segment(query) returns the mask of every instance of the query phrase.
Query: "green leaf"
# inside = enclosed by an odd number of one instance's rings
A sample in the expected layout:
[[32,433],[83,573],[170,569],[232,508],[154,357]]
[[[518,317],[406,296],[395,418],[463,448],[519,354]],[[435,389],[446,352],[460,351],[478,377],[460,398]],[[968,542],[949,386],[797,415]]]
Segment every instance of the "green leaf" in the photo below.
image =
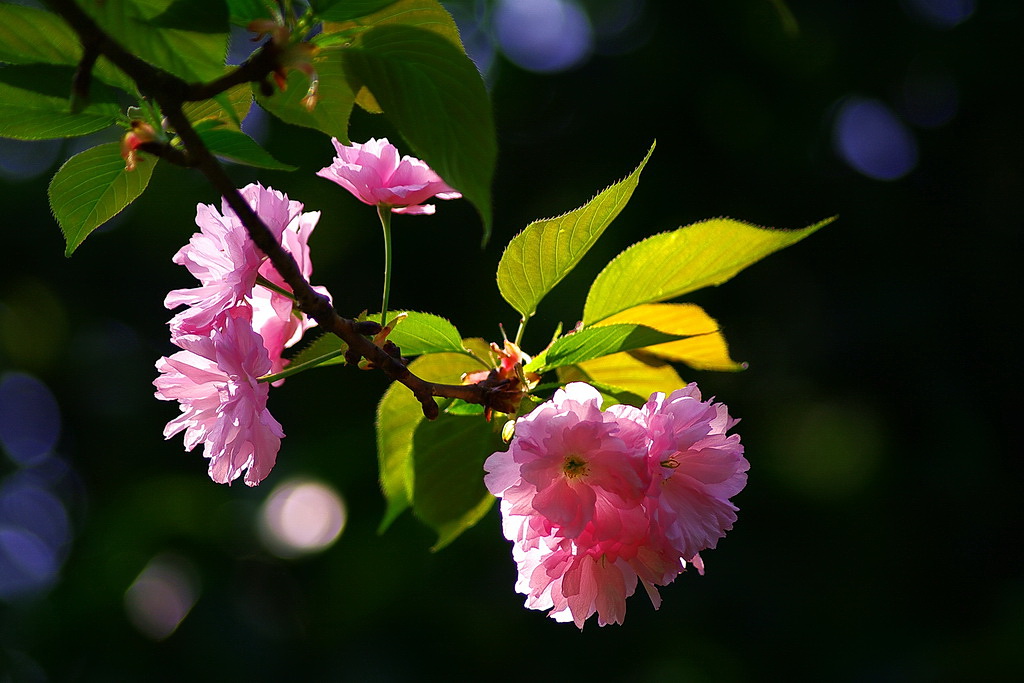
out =
[[339,0],[334,0],[332,11],[348,12],[343,7],[357,8],[361,11],[370,5],[379,5],[382,9],[361,15],[356,15],[347,20],[326,20],[322,32],[313,41],[322,46],[343,44],[357,46],[361,44],[360,35],[366,31],[375,27],[397,25],[419,28],[430,31],[444,38],[460,50],[464,52],[458,28],[450,13],[436,0],[400,0],[388,2],[381,0]]
[[558,338],[543,352],[526,365],[524,370],[542,373],[558,367],[580,363],[592,359],[620,352],[678,340],[683,338],[679,335],[667,334],[643,325],[631,324],[619,324],[583,329]]
[[215,99],[184,103],[182,109],[188,119],[194,124],[206,120],[216,120],[233,129],[239,129],[240,123],[248,114],[253,100],[252,90],[248,84],[239,84],[222,93]]
[[[0,61],[12,64],[43,64],[75,66],[81,61],[82,51],[78,36],[63,20],[53,13],[31,7],[4,3],[0,5]],[[102,56],[93,66],[93,73],[100,81],[134,92],[134,82]],[[70,80],[65,87],[70,93]]]
[[106,0],[99,2],[79,0],[80,6],[105,30],[129,51],[148,62],[188,81],[211,81],[223,74],[228,38],[228,9],[226,3],[207,0]]
[[146,154],[139,155],[135,171],[126,171],[119,143],[107,143],[82,152],[69,159],[57,172],[51,181],[48,191],[51,208],[65,236],[67,246],[65,255],[69,257],[91,232],[121,211],[145,191],[157,159]]
[[[400,347],[403,356],[409,356],[445,352],[465,353],[460,333],[451,322],[444,318],[433,314],[410,311],[404,311],[406,316],[396,326],[387,338]],[[403,311],[390,311],[386,319],[390,321]],[[376,313],[365,318],[371,320],[380,320],[380,314]]]
[[247,27],[250,22],[256,19],[267,18],[273,18],[276,13],[276,4],[270,0],[227,0],[227,4],[229,11],[230,22],[238,26]]
[[[300,351],[290,358],[288,367],[309,363],[330,354],[347,349],[347,344],[334,334],[325,333],[306,345]],[[343,354],[317,364],[317,368],[333,365],[346,364]]]
[[471,60],[448,40],[431,31],[399,25],[387,25],[373,28],[361,34],[359,44],[343,51],[346,69],[358,83],[368,88],[388,119],[397,127],[412,149],[412,153],[425,161],[443,178],[476,206],[484,224],[484,242],[489,237],[491,222],[491,186],[496,158],[496,137],[489,98],[479,73]]
[[439,536],[432,550],[436,551],[451,543],[455,538],[482,518],[493,504],[495,499],[484,486],[483,461],[493,453],[506,448],[500,439],[500,421],[489,422],[479,416],[464,416],[441,414],[435,421],[422,420],[416,427],[413,436],[415,490],[413,497],[414,514],[437,532]]
[[115,123],[121,113],[113,90],[94,82],[90,91],[90,104],[78,113],[71,114],[69,100],[72,69],[46,65],[7,66],[0,70],[0,136],[29,140],[70,137],[88,134],[105,128]]
[[589,290],[584,308],[583,323],[589,325],[634,306],[671,299],[704,287],[723,283],[751,264],[778,250],[797,242],[834,220],[830,218],[805,228],[796,230],[776,230],[725,218],[719,218],[696,223],[668,232],[655,235],[628,248],[611,261],[597,277]]
[[[382,533],[400,513],[412,505],[414,493],[414,462],[415,453],[413,436],[418,425],[425,420],[420,404],[409,389],[395,381],[387,390],[378,406],[376,423],[377,431],[378,460],[381,486],[387,502],[387,508],[379,529]],[[458,383],[462,374],[468,371],[480,369],[480,365],[465,355],[449,353],[423,355],[409,364],[410,371],[426,380],[447,383]]]
[[62,65],[74,65],[80,57],[81,49],[77,35],[63,20],[53,13],[36,8],[4,3],[0,5],[0,62],[15,64],[40,63]]
[[310,4],[318,18],[324,21],[333,21],[340,22],[369,16],[392,4],[396,4],[394,0],[312,0]]
[[294,69],[288,73],[286,90],[265,97],[259,90],[258,86],[254,83],[253,91],[260,106],[284,122],[315,129],[336,138],[344,144],[348,144],[348,122],[355,99],[355,94],[348,84],[342,63],[341,51],[323,49],[312,60],[318,76],[318,90],[316,106],[310,111],[302,103],[310,87],[310,78],[301,72]]
[[298,168],[279,161],[262,148],[257,142],[243,132],[223,127],[196,131],[212,153],[217,156],[236,163],[266,169],[292,171]]
[[578,263],[627,203],[638,183],[640,174],[654,150],[653,144],[641,164],[625,179],[610,186],[580,208],[558,217],[533,222],[511,240],[506,248],[498,265],[497,278],[499,290],[505,300],[522,315],[524,320],[533,316],[540,302]]

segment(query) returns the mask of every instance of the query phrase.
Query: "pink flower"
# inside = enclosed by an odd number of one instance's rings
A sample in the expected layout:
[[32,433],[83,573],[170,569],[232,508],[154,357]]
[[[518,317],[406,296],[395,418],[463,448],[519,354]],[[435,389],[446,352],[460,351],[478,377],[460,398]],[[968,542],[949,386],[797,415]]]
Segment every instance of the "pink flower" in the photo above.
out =
[[434,214],[435,207],[424,202],[435,196],[441,199],[459,199],[462,195],[449,186],[423,161],[409,156],[399,158],[397,149],[385,138],[378,140],[372,138],[365,143],[354,143],[350,146],[343,145],[336,139],[331,139],[338,154],[331,165],[320,170],[317,174],[338,184],[348,190],[358,199],[366,204],[392,207],[393,213],[420,214]]
[[669,584],[691,562],[703,573],[699,552],[713,547],[735,520],[735,507],[727,500],[744,487],[748,465],[738,436],[724,434],[735,424],[724,405],[701,401],[699,392],[693,384],[670,395],[654,394],[642,410],[619,404],[602,413],[600,392],[585,383],[571,383],[519,421],[508,451],[493,453],[485,463],[487,489],[502,499],[503,532],[512,543],[519,574],[516,590],[527,595],[528,608],[547,610],[558,621],[574,621],[579,628],[595,612],[600,625],[623,622],[626,599],[641,581],[656,608],[661,604],[656,586]]
[[[294,310],[292,299],[256,285],[258,275],[287,291],[292,291],[267,258],[253,243],[244,226],[224,201],[221,214],[213,206],[199,204],[195,223],[201,228],[174,257],[174,262],[184,266],[201,282],[198,288],[172,290],[165,299],[166,308],[188,305],[170,321],[172,340],[181,335],[207,335],[218,326],[230,310],[240,305],[252,308],[253,327],[263,338],[272,362],[271,372],[279,372],[286,363],[281,356],[284,349],[295,343],[314,322]],[[308,240],[320,216],[320,212],[303,212],[303,203],[290,200],[284,193],[252,183],[239,191],[283,246],[297,261],[303,276],[308,280],[312,272]],[[325,288],[316,289],[327,296]]]
[[739,436],[725,433],[739,421],[730,417],[725,404],[703,401],[696,383],[692,383],[666,397],[660,393],[654,393],[642,410],[651,439],[650,458],[659,473],[655,478],[653,497],[657,501],[656,518],[666,537],[681,557],[691,561],[701,550],[714,548],[736,520],[736,507],[728,500],[745,487],[749,466]]
[[164,430],[165,439],[185,430],[184,443],[187,452],[202,442],[205,457],[209,459],[209,475],[216,483],[228,483],[245,473],[245,484],[254,486],[264,479],[274,466],[284,430],[266,408],[269,386],[256,380],[269,371],[271,364],[262,339],[251,327],[250,311],[246,306],[231,309],[220,328],[213,330],[210,335],[181,335],[173,341],[184,350],[159,360],[156,365],[161,374],[155,381],[157,399],[179,401],[182,414],[168,423]]

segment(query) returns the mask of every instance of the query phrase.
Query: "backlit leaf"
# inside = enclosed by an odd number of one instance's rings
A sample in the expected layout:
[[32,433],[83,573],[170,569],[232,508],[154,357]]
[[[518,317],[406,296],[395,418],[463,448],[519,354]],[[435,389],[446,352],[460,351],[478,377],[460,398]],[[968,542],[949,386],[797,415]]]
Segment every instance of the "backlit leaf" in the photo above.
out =
[[309,3],[319,18],[324,21],[330,21],[341,22],[373,15],[389,5],[395,4],[395,0],[313,0]]
[[334,45],[341,44],[359,46],[361,34],[375,27],[393,25],[398,25],[423,29],[436,33],[464,52],[457,25],[449,12],[436,0],[400,0],[388,2],[381,0],[357,0],[353,3],[346,0],[333,1],[332,13],[363,11],[369,6],[380,5],[379,9],[345,19],[331,20],[324,16],[323,32],[313,39],[317,45]]
[[70,137],[92,133],[112,125],[119,118],[120,110],[113,90],[94,81],[90,90],[90,104],[78,113],[71,113],[69,100],[72,74],[71,68],[46,65],[6,66],[0,70],[0,136],[29,140]]
[[530,318],[545,295],[572,270],[628,202],[639,180],[639,176],[654,149],[653,144],[643,161],[629,176],[604,190],[580,208],[558,217],[533,222],[511,240],[503,254],[497,270],[498,287],[504,299],[526,319]]
[[[386,511],[378,531],[383,532],[400,513],[412,505],[414,494],[414,434],[418,425],[424,421],[421,405],[408,388],[395,381],[386,391],[378,407],[376,424],[379,468],[381,487],[387,503]],[[465,355],[453,353],[427,354],[412,361],[409,366],[410,371],[428,381],[447,383],[458,383],[465,372],[484,369],[482,365]],[[480,340],[463,340],[467,345],[475,347],[484,346]]]
[[241,122],[249,112],[253,99],[252,90],[248,84],[239,84],[222,93],[215,99],[184,103],[182,108],[186,116],[193,124],[206,120],[218,120],[228,127],[238,129]]
[[82,152],[69,159],[57,172],[51,181],[48,191],[51,208],[66,238],[66,256],[70,256],[90,233],[122,210],[142,193],[148,184],[156,159],[150,155],[140,154],[134,171],[125,171],[125,160],[121,157],[119,143],[107,143]]
[[688,338],[651,346],[636,350],[636,354],[649,354],[663,359],[685,363],[694,369],[732,371],[743,370],[746,366],[731,359],[725,339],[716,322],[701,307],[694,304],[647,304],[632,308],[602,320],[596,327],[622,323],[641,324],[665,333],[682,335]]
[[720,218],[692,224],[673,231],[655,235],[626,249],[607,265],[597,277],[588,292],[583,318],[584,325],[590,325],[634,306],[671,299],[704,287],[723,283],[745,268],[771,253],[797,242],[835,219],[830,218],[805,228],[796,230],[779,230],[766,228],[730,219]]
[[439,537],[432,549],[438,550],[452,542],[458,535],[475,524],[493,505],[495,498],[486,489],[483,482],[483,461],[494,452],[506,448],[500,437],[500,428],[504,423],[497,418],[489,422],[479,415],[463,416],[442,413],[435,421],[423,420],[417,425],[413,436],[415,489],[413,499],[414,514],[437,532]]
[[544,372],[561,366],[577,364],[595,358],[611,354],[673,341],[680,339],[679,335],[667,334],[642,325],[628,324],[619,324],[600,327],[586,328],[559,338],[525,367],[526,371]]
[[[403,357],[445,352],[465,353],[459,332],[451,322],[444,318],[433,314],[410,311],[406,311],[404,316],[387,338],[400,347]],[[402,312],[391,311],[386,318],[389,322]],[[380,313],[366,316],[370,320],[380,320]]]
[[207,0],[105,0],[101,2],[88,2],[79,0],[79,4],[100,26],[132,53],[149,63],[188,81],[211,81],[222,75],[227,46],[229,13],[226,3]]
[[253,88],[258,104],[270,113],[288,123],[315,129],[336,138],[344,144],[349,144],[348,123],[355,97],[354,93],[347,82],[342,63],[341,51],[337,49],[323,49],[311,60],[318,76],[317,104],[310,110],[302,102],[310,89],[310,78],[298,70],[288,71],[286,91],[276,91],[268,97],[263,95],[255,84]]
[[224,127],[218,127],[210,129],[196,130],[200,137],[212,153],[221,158],[241,164],[266,169],[292,171],[298,167],[278,161],[254,140],[243,132]]
[[668,393],[685,386],[685,382],[670,364],[653,358],[644,359],[627,352],[623,352],[593,359],[577,365],[558,369],[559,378],[562,382],[577,381],[588,381],[605,393],[613,395],[618,401],[640,406],[653,393],[657,391]]
[[[53,13],[32,7],[3,3],[0,7],[0,62],[12,64],[44,64],[70,66],[75,67],[81,60],[82,50],[77,34],[59,17]],[[92,72],[95,77],[104,82],[131,91],[135,90],[132,81],[102,56],[94,64]],[[70,94],[70,80],[64,87]]]

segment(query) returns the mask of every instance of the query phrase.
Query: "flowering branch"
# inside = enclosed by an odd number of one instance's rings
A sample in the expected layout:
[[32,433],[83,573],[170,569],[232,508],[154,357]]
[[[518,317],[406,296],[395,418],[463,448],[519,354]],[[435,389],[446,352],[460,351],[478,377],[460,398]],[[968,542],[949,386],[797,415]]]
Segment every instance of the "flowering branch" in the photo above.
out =
[[294,258],[283,248],[263,221],[243,198],[221,165],[202,141],[183,111],[182,103],[210,98],[235,85],[246,82],[264,83],[266,78],[280,68],[278,47],[270,40],[248,61],[220,79],[207,84],[191,84],[132,55],[104,31],[72,0],[46,0],[52,9],[64,19],[78,35],[83,47],[84,54],[75,85],[80,85],[97,56],[102,54],[135,81],[141,92],[155,98],[171,127],[181,139],[185,152],[157,143],[144,143],[138,147],[179,165],[197,168],[237,215],[255,244],[269,259],[277,271],[292,289],[298,307],[325,330],[336,335],[348,345],[346,359],[350,362],[364,358],[390,378],[408,387],[420,402],[425,418],[435,419],[439,411],[433,396],[453,398],[507,412],[511,401],[501,387],[488,386],[484,383],[471,385],[450,385],[428,382],[410,372],[402,360],[390,354],[360,332],[355,321],[339,315],[326,297],[316,292],[303,276]]

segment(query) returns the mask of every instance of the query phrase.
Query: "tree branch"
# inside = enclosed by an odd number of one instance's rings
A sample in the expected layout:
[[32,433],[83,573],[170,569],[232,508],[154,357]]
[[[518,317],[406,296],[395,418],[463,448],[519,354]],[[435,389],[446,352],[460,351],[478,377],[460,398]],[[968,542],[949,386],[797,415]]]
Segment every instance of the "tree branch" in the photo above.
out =
[[342,339],[356,358],[363,357],[390,378],[408,387],[420,402],[425,416],[429,419],[437,418],[438,408],[433,396],[455,398],[504,412],[513,412],[521,394],[503,382],[484,382],[468,385],[448,385],[429,382],[411,373],[402,361],[394,357],[360,332],[355,321],[340,316],[326,298],[315,291],[302,275],[296,261],[280,244],[266,225],[243,198],[223,168],[202,141],[183,112],[182,103],[212,97],[235,85],[250,81],[261,82],[279,67],[277,47],[270,40],[247,62],[225,76],[208,84],[191,84],[132,55],[104,31],[72,0],[47,0],[48,4],[74,29],[84,47],[85,56],[81,68],[86,70],[97,54],[102,54],[135,81],[141,91],[154,98],[184,145],[187,155],[176,155],[165,150],[157,153],[168,160],[197,168],[237,215],[256,245],[269,259],[277,271],[292,289],[299,308],[326,330]]

